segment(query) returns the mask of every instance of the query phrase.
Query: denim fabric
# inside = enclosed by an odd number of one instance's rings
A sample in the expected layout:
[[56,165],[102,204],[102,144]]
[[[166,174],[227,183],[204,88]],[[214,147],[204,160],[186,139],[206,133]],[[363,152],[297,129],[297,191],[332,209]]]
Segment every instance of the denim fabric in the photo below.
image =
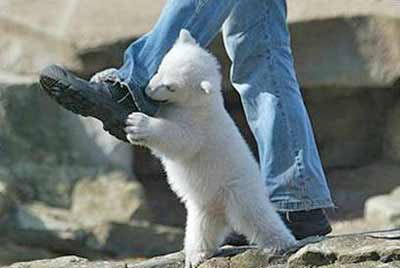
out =
[[240,95],[247,119],[258,145],[261,170],[270,194],[270,199],[279,211],[289,211],[308,210],[318,208],[334,207],[332,201],[315,142],[311,124],[303,101],[294,69],[292,53],[290,47],[290,39],[286,21],[286,0],[169,0],[153,30],[132,44],[126,51],[123,65],[119,71],[120,78],[131,87],[139,90],[144,88],[155,73],[163,57],[172,46],[182,28],[188,29],[194,37],[205,48],[222,28],[226,50],[232,62],[231,79],[233,85]]

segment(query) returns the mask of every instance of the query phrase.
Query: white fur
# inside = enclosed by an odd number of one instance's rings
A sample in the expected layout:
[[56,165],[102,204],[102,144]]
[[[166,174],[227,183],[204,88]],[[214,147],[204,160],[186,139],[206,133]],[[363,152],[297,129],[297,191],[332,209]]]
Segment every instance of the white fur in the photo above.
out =
[[213,56],[196,44],[194,40],[187,31],[183,30],[174,46],[164,58],[157,73],[150,82],[146,92],[149,97],[167,103],[163,105],[157,117],[151,117],[141,113],[132,113],[127,120],[127,138],[131,143],[147,146],[160,158],[165,168],[171,188],[185,204],[188,213],[184,248],[186,256],[186,267],[195,267],[214,254],[228,232],[233,230],[244,235],[252,242],[274,252],[281,251],[295,245],[296,241],[279,217],[268,198],[264,183],[256,161],[234,123],[224,108],[221,91],[221,77],[217,60]]

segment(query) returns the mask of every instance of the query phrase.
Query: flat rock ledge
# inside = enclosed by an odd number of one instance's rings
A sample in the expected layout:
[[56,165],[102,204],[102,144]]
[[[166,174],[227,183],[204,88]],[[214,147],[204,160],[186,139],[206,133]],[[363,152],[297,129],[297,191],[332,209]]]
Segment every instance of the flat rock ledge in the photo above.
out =
[[[291,268],[298,267],[317,267],[332,268],[336,267],[345,268],[367,268],[371,267],[384,268],[396,268],[400,267],[400,229],[387,231],[345,235],[328,237],[324,239],[312,239],[311,242],[300,249],[296,252],[287,256],[274,256],[254,247],[223,247],[218,255],[201,264],[199,268],[264,268],[269,267],[274,268],[287,267]],[[141,262],[134,263],[122,261],[118,262],[114,261],[90,261],[86,259],[74,256],[68,256],[51,259],[40,260],[28,262],[15,263],[7,268],[184,268],[184,254],[180,252],[167,255],[157,257]]]

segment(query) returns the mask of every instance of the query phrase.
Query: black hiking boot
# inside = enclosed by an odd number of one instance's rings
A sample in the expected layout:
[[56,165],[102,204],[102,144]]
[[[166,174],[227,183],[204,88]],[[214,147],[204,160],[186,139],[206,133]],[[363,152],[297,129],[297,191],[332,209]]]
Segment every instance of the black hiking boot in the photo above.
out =
[[[295,237],[295,238],[299,240],[312,236],[323,236],[329,234],[332,230],[329,222],[323,210],[324,209],[315,209],[313,210],[305,211],[301,211],[285,212],[279,211],[278,213],[285,224]],[[229,235],[228,235],[223,244],[235,246],[239,246],[250,245],[245,236],[233,232]]]
[[249,243],[245,236],[237,233],[236,232],[232,232],[226,237],[224,243],[223,241],[223,245],[240,246],[245,246],[249,245]]
[[51,65],[44,69],[40,75],[40,83],[43,89],[62,106],[66,109],[77,114],[87,117],[88,116],[93,117],[102,121],[104,130],[121,140],[127,142],[125,130],[124,132],[126,118],[131,112],[140,111],[152,115],[157,112],[158,106],[143,94],[141,90],[131,90],[119,81],[106,81],[99,83],[89,82],[78,77],[61,67],[56,65]]
[[299,240],[312,236],[323,236],[329,234],[332,230],[331,226],[327,217],[323,209],[314,209],[307,211],[296,211],[286,212],[280,211],[278,212],[281,218],[285,224],[291,231],[295,238]]

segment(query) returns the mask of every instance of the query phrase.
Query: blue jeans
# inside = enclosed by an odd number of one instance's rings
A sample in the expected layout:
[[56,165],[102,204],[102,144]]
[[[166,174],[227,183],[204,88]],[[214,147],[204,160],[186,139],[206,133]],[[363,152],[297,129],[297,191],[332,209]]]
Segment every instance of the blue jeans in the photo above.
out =
[[279,211],[293,211],[332,207],[333,205],[315,142],[311,125],[302,97],[294,70],[293,59],[290,47],[290,38],[286,22],[286,0],[169,0],[153,30],[129,46],[125,53],[124,64],[119,71],[119,77],[133,89],[143,89],[156,72],[163,57],[172,46],[182,28],[188,29],[201,46],[206,48],[222,28],[226,51],[232,62],[231,73],[231,82],[240,95],[248,122],[258,144],[260,165],[272,202]]

